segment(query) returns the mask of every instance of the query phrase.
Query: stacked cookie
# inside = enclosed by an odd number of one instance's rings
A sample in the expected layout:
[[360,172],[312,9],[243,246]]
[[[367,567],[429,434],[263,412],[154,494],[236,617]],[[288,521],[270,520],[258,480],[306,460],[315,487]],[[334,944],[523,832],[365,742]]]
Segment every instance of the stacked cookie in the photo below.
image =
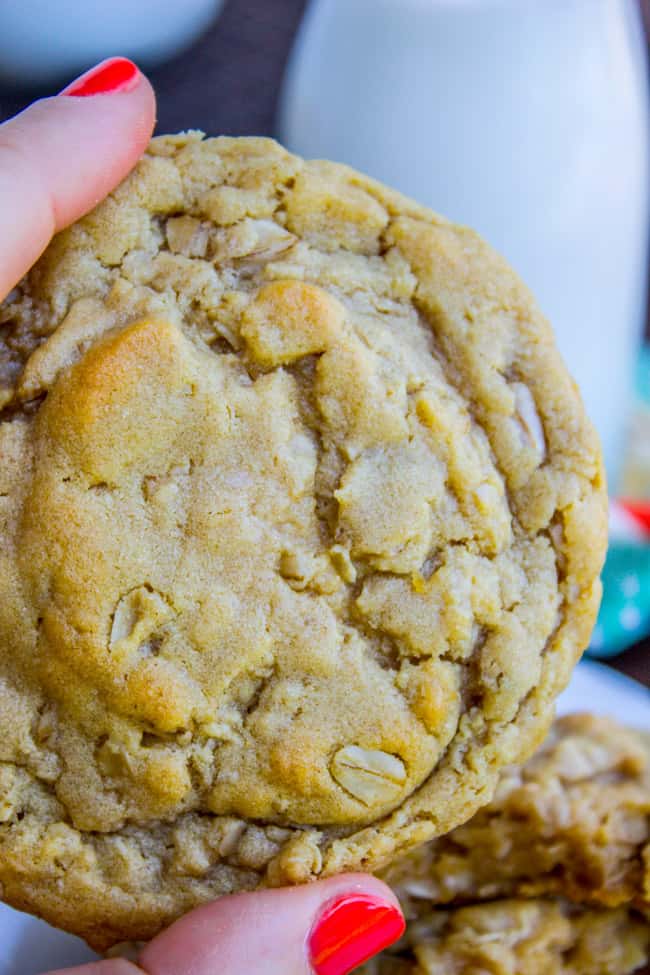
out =
[[367,975],[433,975],[441,972],[465,975],[486,971],[499,975],[557,972],[573,975],[626,975],[650,961],[650,739],[607,720],[589,715],[575,715],[557,721],[545,743],[526,765],[504,771],[493,801],[464,826],[414,852],[383,874],[396,891],[410,921],[406,936],[395,948],[366,967]]
[[101,951],[117,941],[146,939],[183,912],[223,893],[308,880],[350,869],[376,869],[465,821],[492,797],[501,769],[527,758],[551,725],[554,702],[588,640],[597,608],[606,535],[605,488],[599,444],[535,301],[510,268],[476,236],[344,166],[298,159],[267,139],[209,139],[193,133],[158,139],[125,183],[88,216],[60,235],[0,308],[0,888],[6,901],[81,935]]

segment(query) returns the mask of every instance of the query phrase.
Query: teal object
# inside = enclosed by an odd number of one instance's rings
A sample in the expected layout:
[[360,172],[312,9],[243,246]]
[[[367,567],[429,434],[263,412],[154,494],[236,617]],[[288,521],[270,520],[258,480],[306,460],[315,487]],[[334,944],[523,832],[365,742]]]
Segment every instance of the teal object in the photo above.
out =
[[636,364],[635,375],[635,392],[637,400],[646,405],[650,405],[650,344],[645,343],[640,349]]
[[[596,657],[612,657],[639,641],[650,636],[650,538],[633,541],[614,536],[610,540],[610,545],[602,575],[603,587],[603,597],[597,623],[593,633],[588,653]],[[634,393],[637,406],[646,409],[650,408],[650,344],[645,343],[639,350],[634,379]]]
[[634,643],[650,635],[650,545],[632,542],[611,542],[602,575],[603,585],[603,598],[597,623],[592,635],[588,654],[599,657],[608,657],[616,655]]

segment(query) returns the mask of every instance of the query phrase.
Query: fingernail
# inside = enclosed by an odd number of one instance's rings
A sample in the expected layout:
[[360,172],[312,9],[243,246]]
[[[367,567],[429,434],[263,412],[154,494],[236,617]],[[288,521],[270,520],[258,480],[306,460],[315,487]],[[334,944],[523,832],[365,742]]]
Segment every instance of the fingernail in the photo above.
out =
[[139,69],[131,60],[123,57],[114,57],[106,60],[93,67],[67,86],[60,94],[70,96],[83,97],[100,94],[126,93],[134,89],[137,85],[141,76]]
[[354,894],[341,897],[327,905],[315,924],[309,937],[308,944],[311,965],[316,975],[345,975],[399,938],[404,933],[405,923],[400,910],[394,905],[375,897]]

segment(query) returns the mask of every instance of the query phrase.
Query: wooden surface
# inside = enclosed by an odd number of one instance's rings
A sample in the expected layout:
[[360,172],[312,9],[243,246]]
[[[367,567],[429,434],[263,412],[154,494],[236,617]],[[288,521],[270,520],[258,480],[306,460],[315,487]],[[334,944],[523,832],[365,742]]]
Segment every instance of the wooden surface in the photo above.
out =
[[[159,97],[158,132],[166,132],[198,127],[209,134],[274,134],[277,100],[285,63],[306,0],[228,0],[218,20],[192,48],[162,67],[149,72]],[[650,686],[650,640],[613,660],[610,665]],[[35,97],[49,92],[0,90],[0,119],[8,117],[21,109]],[[645,14],[650,18],[650,0],[642,0]]]

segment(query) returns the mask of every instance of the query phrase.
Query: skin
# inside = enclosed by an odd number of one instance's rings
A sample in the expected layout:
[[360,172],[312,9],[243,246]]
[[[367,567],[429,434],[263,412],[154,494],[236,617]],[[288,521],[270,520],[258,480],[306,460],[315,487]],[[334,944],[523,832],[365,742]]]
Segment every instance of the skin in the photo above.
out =
[[[4,298],[42,253],[54,234],[89,211],[127,175],[142,154],[150,138],[155,120],[155,97],[149,81],[143,75],[130,92],[79,97],[56,96],[36,102],[19,115],[0,126],[0,209],[3,231],[0,235],[0,300]],[[193,911],[156,937],[142,952],[137,965],[124,960],[101,961],[73,969],[58,970],[55,975],[213,975],[307,975],[310,971],[307,938],[323,909],[335,899],[351,894],[365,894],[395,905],[395,897],[385,885],[370,876],[351,874],[297,888],[263,891],[226,897]]]

